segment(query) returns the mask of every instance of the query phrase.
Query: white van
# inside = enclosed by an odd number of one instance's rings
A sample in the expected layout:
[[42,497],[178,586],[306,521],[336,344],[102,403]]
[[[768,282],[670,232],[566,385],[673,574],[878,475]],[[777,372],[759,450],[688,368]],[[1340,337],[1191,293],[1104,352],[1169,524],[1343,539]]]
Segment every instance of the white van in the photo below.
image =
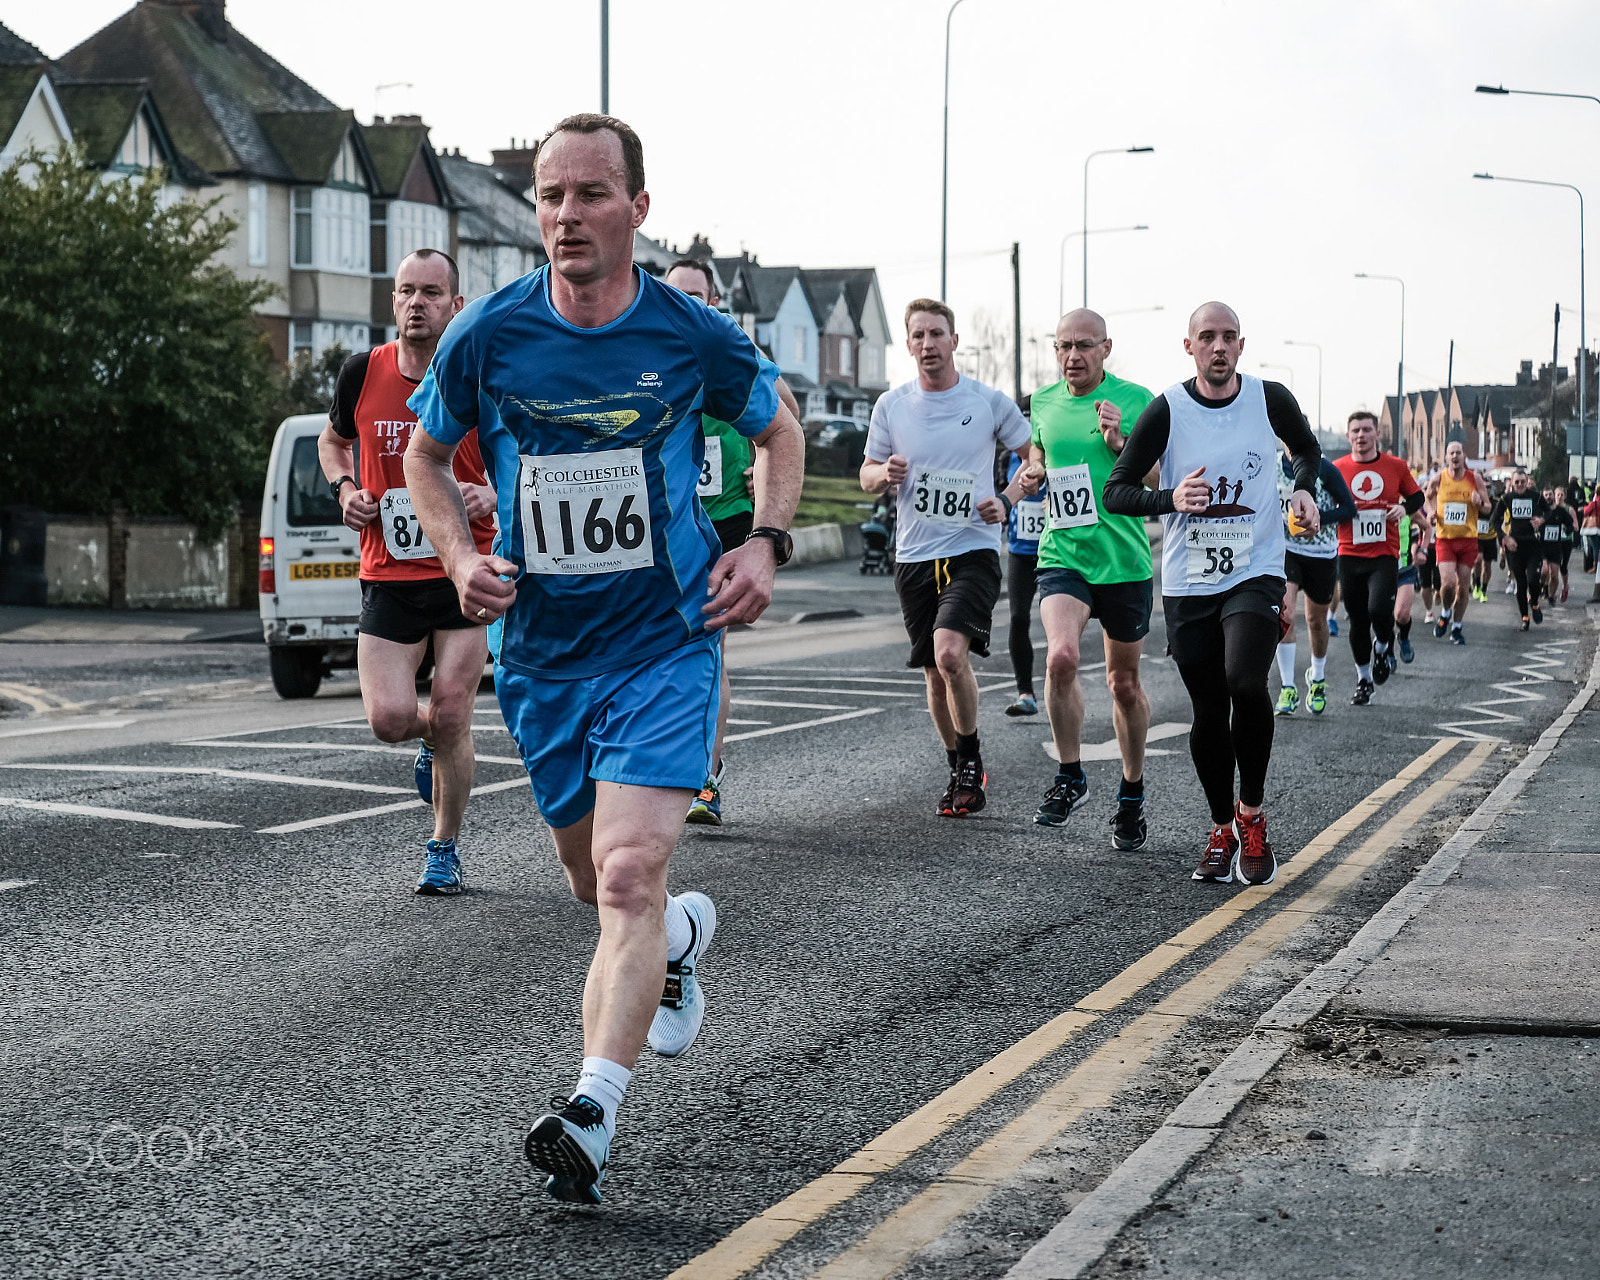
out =
[[340,505],[332,498],[318,458],[317,441],[328,421],[325,413],[291,416],[280,425],[271,452],[263,498],[260,535],[259,604],[274,688],[285,699],[313,697],[327,671],[356,666],[357,627],[361,604],[359,534],[342,523]]

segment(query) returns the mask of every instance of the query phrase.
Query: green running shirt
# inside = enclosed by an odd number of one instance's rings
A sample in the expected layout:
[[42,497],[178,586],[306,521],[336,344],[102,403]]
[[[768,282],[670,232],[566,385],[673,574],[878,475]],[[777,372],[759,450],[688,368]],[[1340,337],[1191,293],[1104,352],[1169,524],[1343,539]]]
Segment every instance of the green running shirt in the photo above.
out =
[[[1047,472],[1053,472],[1046,512],[1051,521],[1039,543],[1038,568],[1071,568],[1093,585],[1148,581],[1152,576],[1152,556],[1148,535],[1140,518],[1110,514],[1101,509],[1101,496],[1117,456],[1106,444],[1099,428],[1095,401],[1109,400],[1121,409],[1124,437],[1155,397],[1148,389],[1107,373],[1090,394],[1075,397],[1065,379],[1034,392],[1031,401],[1032,443],[1043,450]],[[1088,488],[1097,518],[1093,522],[1072,527],[1053,527],[1066,521],[1084,519],[1066,490]],[[1066,469],[1087,467],[1087,485],[1058,487],[1054,480]]]
[[751,442],[725,422],[702,413],[702,431],[708,442],[714,438],[721,442],[721,493],[702,497],[702,504],[712,521],[719,521],[740,513],[753,512],[753,501],[748,493],[744,473],[752,464],[753,454]]

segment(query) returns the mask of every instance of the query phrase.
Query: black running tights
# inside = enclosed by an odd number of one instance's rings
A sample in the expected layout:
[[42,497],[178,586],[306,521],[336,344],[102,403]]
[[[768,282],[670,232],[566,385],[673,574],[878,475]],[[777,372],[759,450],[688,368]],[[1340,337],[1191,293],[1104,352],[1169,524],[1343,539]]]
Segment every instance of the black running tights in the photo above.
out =
[[1349,621],[1351,651],[1357,667],[1364,666],[1371,662],[1373,636],[1387,647],[1392,647],[1394,639],[1394,614],[1397,591],[1398,559],[1392,556],[1363,557],[1341,555],[1338,560],[1340,583]]
[[1010,612],[1009,635],[1009,651],[1019,694],[1033,694],[1034,655],[1031,637],[1031,617],[1036,588],[1036,557],[1010,552],[1008,559],[1007,587]]
[[1214,651],[1204,660],[1178,666],[1193,703],[1193,721],[1190,737],[1191,754],[1215,825],[1231,822],[1234,812],[1234,775],[1237,766],[1239,801],[1252,806],[1262,805],[1274,731],[1274,707],[1268,691],[1268,677],[1280,638],[1279,623],[1273,618],[1242,612],[1221,619],[1222,644],[1220,656]]
[[1516,550],[1507,552],[1509,563],[1516,587],[1516,596],[1519,612],[1522,617],[1529,616],[1530,606],[1537,607],[1540,601],[1545,558],[1542,544],[1531,537],[1519,540]]

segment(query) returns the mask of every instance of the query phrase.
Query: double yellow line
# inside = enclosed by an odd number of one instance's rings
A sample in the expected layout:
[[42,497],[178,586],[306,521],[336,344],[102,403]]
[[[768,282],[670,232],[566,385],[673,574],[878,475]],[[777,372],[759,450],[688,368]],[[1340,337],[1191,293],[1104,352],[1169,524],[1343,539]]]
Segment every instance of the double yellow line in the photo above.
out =
[[[891,1275],[1084,1112],[1109,1105],[1116,1091],[1158,1047],[1311,919],[1482,765],[1497,744],[1483,741],[1450,772],[1427,787],[1322,880],[1113,1037],[1025,1111],[820,1272],[817,1280],[872,1280]],[[1281,869],[1271,885],[1249,887],[1152,950],[1072,1007],[986,1062],[835,1167],[733,1231],[719,1243],[673,1272],[668,1280],[732,1280],[754,1268],[790,1239],[933,1141],[1086,1028],[1122,1006],[1198,948],[1309,871],[1344,840],[1463,740],[1449,737],[1437,743],[1327,827]]]

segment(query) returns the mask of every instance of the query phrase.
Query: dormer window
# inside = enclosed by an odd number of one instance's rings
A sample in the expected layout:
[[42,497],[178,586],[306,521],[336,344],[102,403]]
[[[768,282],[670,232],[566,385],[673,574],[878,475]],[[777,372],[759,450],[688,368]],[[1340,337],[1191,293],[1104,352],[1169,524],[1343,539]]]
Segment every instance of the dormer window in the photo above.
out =
[[136,114],[113,163],[112,168],[128,171],[147,171],[163,161],[157,149],[155,137],[146,111],[142,107]]
[[343,142],[328,178],[330,184],[363,190],[367,189],[368,185],[355,151],[351,136],[347,134]]

